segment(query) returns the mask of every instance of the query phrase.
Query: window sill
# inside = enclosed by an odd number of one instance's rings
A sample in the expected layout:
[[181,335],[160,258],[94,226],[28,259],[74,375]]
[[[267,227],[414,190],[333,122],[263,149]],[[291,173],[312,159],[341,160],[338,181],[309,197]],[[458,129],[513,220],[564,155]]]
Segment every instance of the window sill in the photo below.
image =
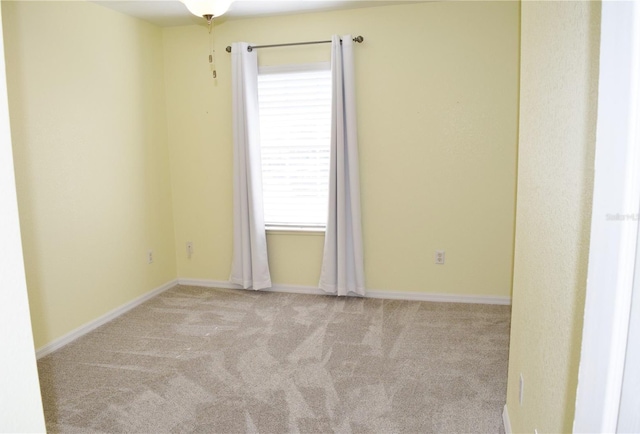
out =
[[267,235],[293,235],[316,236],[324,236],[325,232],[325,228],[315,227],[302,227],[280,226],[267,226],[266,231]]

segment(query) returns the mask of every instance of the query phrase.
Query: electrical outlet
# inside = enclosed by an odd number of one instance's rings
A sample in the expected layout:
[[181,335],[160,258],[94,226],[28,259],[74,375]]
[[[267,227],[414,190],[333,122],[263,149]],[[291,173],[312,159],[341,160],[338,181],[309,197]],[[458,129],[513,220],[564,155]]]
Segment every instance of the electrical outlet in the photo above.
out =
[[522,405],[523,401],[523,397],[524,381],[522,373],[520,373],[519,380],[519,404]]
[[187,241],[186,244],[186,249],[187,257],[190,258],[191,258],[194,252],[193,246],[193,242],[189,241]]
[[148,264],[152,264],[154,261],[154,255],[153,250],[148,250],[147,254],[147,258]]
[[445,263],[445,251],[443,250],[436,250],[435,253],[435,264],[442,265],[446,264]]

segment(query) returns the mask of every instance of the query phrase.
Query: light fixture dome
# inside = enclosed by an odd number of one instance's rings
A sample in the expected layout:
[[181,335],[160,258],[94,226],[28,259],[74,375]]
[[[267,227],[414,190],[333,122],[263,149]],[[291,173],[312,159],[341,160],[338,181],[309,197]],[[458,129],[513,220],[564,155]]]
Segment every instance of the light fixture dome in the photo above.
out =
[[235,0],[181,0],[186,6],[189,11],[193,14],[200,17],[204,17],[210,20],[208,17],[218,17],[227,12],[231,4]]

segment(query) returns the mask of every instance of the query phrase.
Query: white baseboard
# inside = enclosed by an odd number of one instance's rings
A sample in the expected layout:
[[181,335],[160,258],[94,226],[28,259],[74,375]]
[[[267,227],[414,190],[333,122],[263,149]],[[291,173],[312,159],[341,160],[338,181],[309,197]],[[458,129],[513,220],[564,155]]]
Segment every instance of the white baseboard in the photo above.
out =
[[[326,295],[328,294],[317,287],[295,285],[279,284],[275,284],[271,287],[260,291],[304,294],[322,295]],[[179,278],[177,282],[181,285],[190,286],[197,286],[211,288],[236,289],[242,289],[241,285],[234,284],[228,281],[209,280],[199,279]]]
[[508,411],[507,405],[505,404],[502,416],[505,433],[506,434],[512,434],[512,429],[509,416]]
[[402,292],[367,290],[366,297],[371,298],[392,299],[416,301],[442,302],[453,303],[483,304],[502,305],[511,305],[511,297],[501,296],[477,295],[443,294],[435,293]]
[[[365,297],[369,298],[388,299],[419,301],[464,303],[477,304],[511,305],[511,298],[504,296],[487,296],[446,294],[430,293],[408,292],[401,292],[374,290],[367,290]],[[223,281],[199,279],[179,278],[178,283],[183,285],[230,289],[242,289],[240,285],[233,284],[228,281]],[[327,295],[327,293],[317,287],[296,285],[276,284],[264,291],[322,295]]]
[[236,289],[242,289],[241,285],[234,284],[228,281],[223,281],[200,279],[182,278],[178,278],[178,284],[188,286],[195,286],[211,288]]
[[36,352],[36,358],[39,359],[51,353],[110,321],[132,309],[161,293],[173,287],[180,282],[176,279],[162,285],[111,311],[94,320],[87,323],[75,329],[63,336],[40,348]]

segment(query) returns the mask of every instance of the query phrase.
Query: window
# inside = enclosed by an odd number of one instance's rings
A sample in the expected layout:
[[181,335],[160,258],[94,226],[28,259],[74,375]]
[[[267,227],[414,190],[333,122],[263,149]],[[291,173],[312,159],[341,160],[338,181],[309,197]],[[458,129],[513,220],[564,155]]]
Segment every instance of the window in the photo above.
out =
[[310,228],[325,228],[327,215],[331,121],[331,72],[328,64],[319,64],[261,68],[258,83],[265,224],[269,227]]

